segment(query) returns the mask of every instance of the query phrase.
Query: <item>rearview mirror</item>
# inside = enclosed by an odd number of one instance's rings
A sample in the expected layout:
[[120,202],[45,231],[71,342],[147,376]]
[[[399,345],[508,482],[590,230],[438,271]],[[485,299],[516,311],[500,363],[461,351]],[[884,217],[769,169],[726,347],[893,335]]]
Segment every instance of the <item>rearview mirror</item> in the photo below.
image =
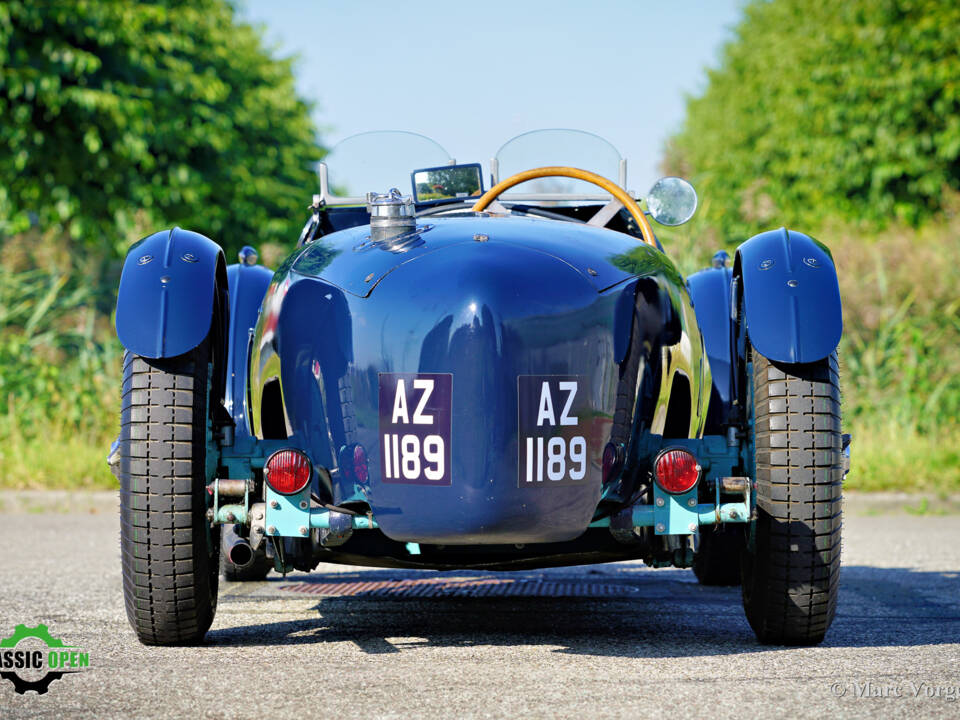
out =
[[420,203],[451,199],[472,197],[479,196],[482,192],[482,169],[480,164],[453,165],[415,170],[412,174],[413,193],[415,202]]
[[694,215],[698,202],[696,191],[688,181],[678,177],[665,177],[658,180],[652,187],[646,197],[647,207],[652,217],[659,223],[666,226],[678,226],[688,221]]

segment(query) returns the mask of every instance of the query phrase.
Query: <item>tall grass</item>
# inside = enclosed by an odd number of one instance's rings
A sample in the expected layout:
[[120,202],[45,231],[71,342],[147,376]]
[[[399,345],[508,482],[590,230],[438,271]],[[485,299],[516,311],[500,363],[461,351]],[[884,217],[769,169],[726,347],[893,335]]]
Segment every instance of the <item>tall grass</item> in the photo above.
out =
[[960,492],[960,279],[960,217],[915,231],[900,229],[887,231],[871,242],[865,242],[854,233],[837,229],[833,238],[821,237],[832,245],[839,269],[845,313],[845,329],[840,351],[843,371],[845,422],[854,436],[853,469],[847,486],[867,490],[919,489],[943,492]]
[[[824,227],[813,233],[831,247],[838,266],[844,305],[844,337],[840,347],[845,431],[853,433],[853,468],[846,487],[865,490],[896,489],[960,492],[960,319],[960,216],[917,230],[897,228],[867,238],[848,226]],[[114,337],[111,319],[118,267],[78,265],[65,251],[40,256],[21,247],[4,249],[5,262],[0,269],[0,487],[115,487],[104,458],[118,430],[120,347]],[[708,228],[692,226],[661,234],[667,249],[687,274],[706,265],[718,244]]]
[[113,480],[104,461],[110,441],[117,431],[118,379],[121,349],[113,338],[108,317],[101,310],[101,293],[95,275],[67,265],[16,272],[13,262],[0,267],[0,487],[29,488],[54,487],[110,487]]

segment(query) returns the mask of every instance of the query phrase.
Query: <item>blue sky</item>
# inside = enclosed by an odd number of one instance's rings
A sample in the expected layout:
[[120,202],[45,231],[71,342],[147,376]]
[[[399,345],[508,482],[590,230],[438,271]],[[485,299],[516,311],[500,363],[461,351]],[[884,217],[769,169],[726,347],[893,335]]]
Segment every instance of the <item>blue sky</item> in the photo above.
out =
[[397,129],[422,133],[442,144],[458,161],[485,163],[508,138],[536,128],[568,127],[594,132],[608,139],[629,161],[629,187],[644,192],[659,174],[657,168],[665,141],[682,123],[685,95],[703,90],[707,68],[717,64],[720,49],[742,14],[742,0],[676,0],[672,2],[626,0],[435,2],[367,0],[343,1],[244,0],[240,4],[240,18],[264,26],[267,43],[279,56],[298,55],[297,80],[301,95],[316,103],[315,117],[327,147],[350,135],[368,130]]

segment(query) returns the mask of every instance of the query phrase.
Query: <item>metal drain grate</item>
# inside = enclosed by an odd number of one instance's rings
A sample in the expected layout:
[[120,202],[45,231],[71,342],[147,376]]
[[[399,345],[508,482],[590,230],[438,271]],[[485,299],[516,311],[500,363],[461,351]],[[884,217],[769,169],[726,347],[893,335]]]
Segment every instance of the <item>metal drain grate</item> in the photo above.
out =
[[629,585],[555,581],[490,578],[423,578],[417,579],[340,582],[300,582],[281,585],[278,590],[321,596],[334,597],[402,598],[463,597],[612,597],[633,595],[638,591]]

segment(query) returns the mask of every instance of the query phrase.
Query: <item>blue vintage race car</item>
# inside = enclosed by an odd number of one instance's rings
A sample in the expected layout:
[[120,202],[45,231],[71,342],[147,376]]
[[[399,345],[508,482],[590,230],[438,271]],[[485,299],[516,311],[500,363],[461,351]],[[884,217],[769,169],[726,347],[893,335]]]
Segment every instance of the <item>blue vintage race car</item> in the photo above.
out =
[[745,241],[732,259],[718,251],[711,267],[684,278],[662,248],[649,221],[680,225],[695,212],[692,186],[676,177],[659,180],[645,197],[646,211],[626,188],[626,164],[608,142],[586,132],[549,130],[524,134],[504,145],[491,163],[488,190],[480,164],[458,164],[434,142],[408,132],[367,133],[345,140],[318,169],[320,190],[296,247],[274,272],[261,266],[251,246],[230,266],[216,242],[184,229],[163,230],[132,245],[123,268],[115,321],[124,348],[121,433],[110,460],[121,483],[123,582],[128,618],[142,643],[172,645],[200,641],[214,620],[221,560],[228,579],[262,579],[268,571],[311,570],[320,562],[412,568],[501,570],[641,559],[650,566],[691,567],[703,584],[742,584],[745,613],[762,643],[819,643],[834,617],[840,556],[841,490],[849,437],[842,435],[836,348],[843,328],[836,270],[828,248],[804,234],[780,227]]

